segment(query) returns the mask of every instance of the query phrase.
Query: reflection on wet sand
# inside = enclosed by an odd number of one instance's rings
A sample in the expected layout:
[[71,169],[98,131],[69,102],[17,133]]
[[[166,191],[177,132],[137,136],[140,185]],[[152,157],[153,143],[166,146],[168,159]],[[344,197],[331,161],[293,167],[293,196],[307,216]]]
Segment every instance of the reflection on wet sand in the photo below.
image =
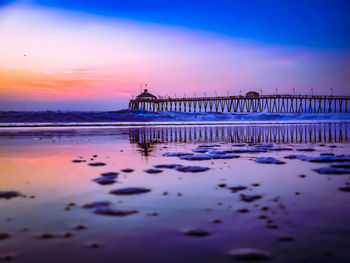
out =
[[274,125],[253,125],[231,126],[213,126],[205,127],[201,126],[191,127],[156,127],[132,128],[129,132],[130,142],[135,143],[139,146],[140,152],[146,156],[151,152],[155,144],[172,143],[203,143],[207,142],[214,143],[288,143],[298,144],[305,143],[340,143],[349,142],[348,130],[350,126],[350,123],[324,123],[322,124],[296,124]]

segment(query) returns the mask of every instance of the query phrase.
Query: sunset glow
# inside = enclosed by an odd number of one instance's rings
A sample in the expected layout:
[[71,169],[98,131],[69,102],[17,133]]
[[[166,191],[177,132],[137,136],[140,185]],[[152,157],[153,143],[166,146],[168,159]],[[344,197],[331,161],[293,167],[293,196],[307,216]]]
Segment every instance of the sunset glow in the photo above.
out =
[[349,95],[350,71],[350,56],[349,45],[342,47],[312,47],[306,44],[278,43],[247,37],[237,36],[216,30],[202,29],[173,24],[142,20],[119,16],[107,16],[79,10],[73,10],[19,1],[0,7],[0,35],[1,39],[0,60],[0,83],[1,109],[32,110],[52,109],[113,110],[127,107],[128,100],[139,93],[141,85],[147,83],[154,94],[180,97],[197,95],[232,94],[254,90],[268,94],[273,94],[277,91],[282,94],[291,93],[293,89],[298,93],[309,93],[312,87],[317,94],[330,94],[331,87],[338,95]]

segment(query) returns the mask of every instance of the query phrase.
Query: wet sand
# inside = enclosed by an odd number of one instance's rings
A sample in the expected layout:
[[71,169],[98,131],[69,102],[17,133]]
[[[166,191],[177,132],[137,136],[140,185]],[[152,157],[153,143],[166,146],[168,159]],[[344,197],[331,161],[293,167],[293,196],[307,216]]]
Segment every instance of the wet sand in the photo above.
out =
[[[18,262],[238,262],[243,260],[277,262],[350,262],[350,212],[349,208],[350,192],[346,190],[350,183],[347,157],[350,153],[349,123],[318,124],[217,126],[203,127],[89,128],[4,128],[0,130],[0,230],[0,259]],[[314,171],[320,168],[333,168],[342,169],[342,173],[332,172],[325,174]],[[18,196],[6,195],[7,191],[16,191]]]

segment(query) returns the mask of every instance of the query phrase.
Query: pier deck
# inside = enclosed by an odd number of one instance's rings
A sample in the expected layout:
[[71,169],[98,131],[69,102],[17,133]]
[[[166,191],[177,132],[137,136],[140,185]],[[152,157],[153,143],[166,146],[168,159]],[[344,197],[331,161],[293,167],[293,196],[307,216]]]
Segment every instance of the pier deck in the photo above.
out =
[[132,99],[129,103],[129,109],[142,109],[155,112],[162,111],[200,112],[262,112],[285,113],[333,113],[350,112],[350,96],[327,96],[305,95],[262,95],[254,98],[243,96],[204,97],[180,98],[160,98],[145,100]]

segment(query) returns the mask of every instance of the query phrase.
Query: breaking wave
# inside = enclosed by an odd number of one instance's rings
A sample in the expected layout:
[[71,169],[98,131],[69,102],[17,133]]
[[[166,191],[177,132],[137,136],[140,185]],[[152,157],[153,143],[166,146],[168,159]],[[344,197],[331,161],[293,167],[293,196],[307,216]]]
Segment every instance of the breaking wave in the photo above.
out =
[[164,124],[169,123],[179,124],[194,123],[201,124],[206,123],[234,123],[257,122],[280,122],[307,121],[311,122],[326,121],[350,121],[350,113],[311,114],[297,113],[217,113],[213,112],[205,113],[173,112],[151,112],[143,110],[122,110],[118,111],[95,111],[91,112],[73,111],[39,111],[41,112],[29,111],[22,112],[14,111],[4,111],[0,112],[0,126],[46,126],[96,125],[128,125],[162,123]]

